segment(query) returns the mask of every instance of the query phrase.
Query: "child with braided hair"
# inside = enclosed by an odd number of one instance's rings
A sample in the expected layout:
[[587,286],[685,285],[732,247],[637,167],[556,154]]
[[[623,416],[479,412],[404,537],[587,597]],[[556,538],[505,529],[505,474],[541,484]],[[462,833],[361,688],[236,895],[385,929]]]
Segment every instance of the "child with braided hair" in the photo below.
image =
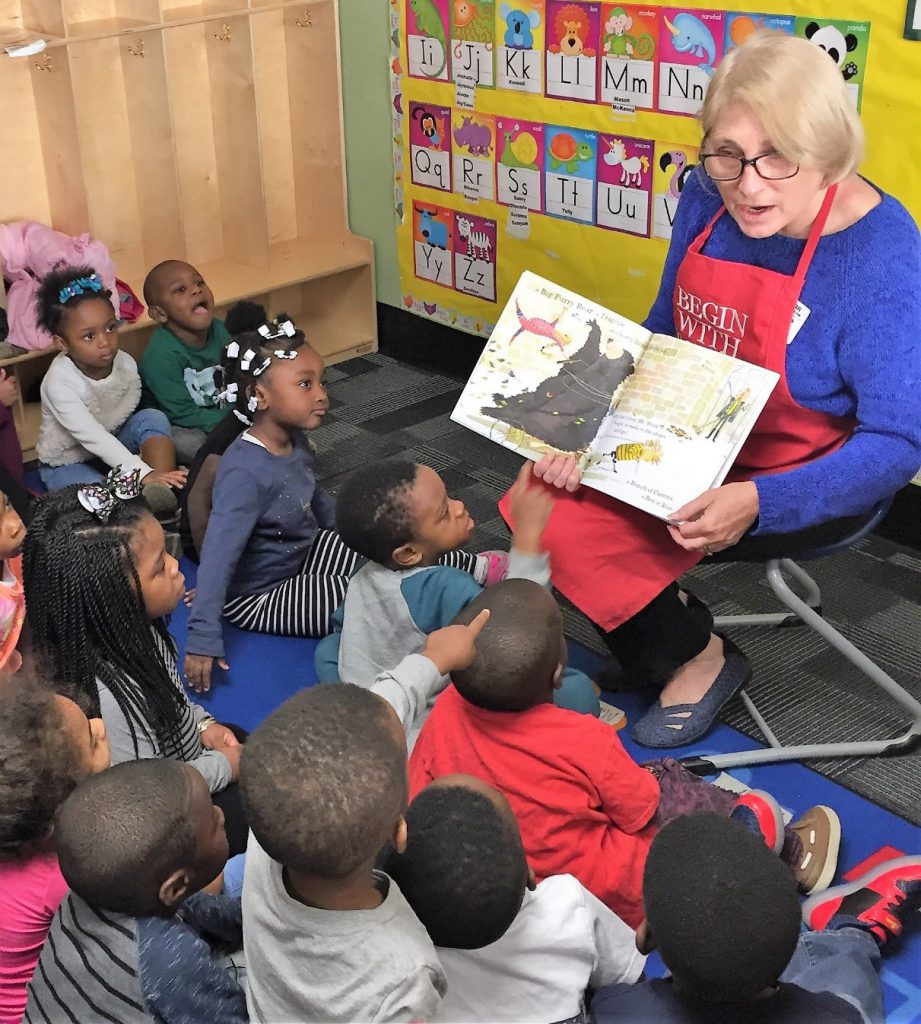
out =
[[[221,398],[248,427],[226,448],[217,470],[186,643],[185,673],[193,690],[208,690],[214,664],[226,670],[221,616],[242,629],[288,636],[319,637],[330,632],[332,614],[342,602],[349,579],[359,566],[361,556],[344,545],[335,531],[335,502],[316,482],[315,459],[305,433],[320,426],[329,408],[322,358],[285,314],[236,335],[228,346],[221,364]],[[475,573],[489,558],[452,551],[451,564]]]
[[141,383],[137,365],[131,356],[119,350],[118,335],[119,322],[109,291],[92,267],[64,267],[45,276],[37,295],[39,323],[51,334],[59,351],[41,384],[42,418],[37,447],[41,480],[50,491],[74,483],[99,483],[110,469],[120,465],[125,471],[138,470],[144,486],[144,497],[159,516],[175,515],[177,503],[173,490],[184,485],[187,471],[176,467],[176,453],[165,414],[156,409],[138,409],[141,399]]
[[50,494],[37,506],[24,551],[24,580],[36,654],[44,662],[49,676],[75,696],[93,716],[103,718],[110,741],[112,762],[165,757],[189,763],[204,777],[215,800],[225,812],[232,855],[245,849],[247,829],[236,785],[244,735],[214,721],[204,708],[190,702],[177,672],[176,649],[164,622],[184,594],[184,578],[175,559],[165,550],[164,531],[141,499],[137,470],[130,474],[111,473],[103,485],[71,486]]

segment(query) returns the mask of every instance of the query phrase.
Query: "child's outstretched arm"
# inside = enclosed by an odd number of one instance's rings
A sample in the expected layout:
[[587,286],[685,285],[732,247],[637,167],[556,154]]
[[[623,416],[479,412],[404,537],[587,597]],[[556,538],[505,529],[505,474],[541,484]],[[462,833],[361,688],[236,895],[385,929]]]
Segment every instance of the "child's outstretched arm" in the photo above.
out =
[[520,469],[510,495],[510,508],[513,525],[512,543],[509,559],[507,578],[527,579],[547,587],[550,582],[549,557],[542,547],[541,538],[553,509],[554,497],[544,485],[533,480],[533,463],[526,461]]
[[424,712],[432,696],[447,684],[449,673],[469,666],[475,655],[475,640],[483,628],[490,614],[488,609],[484,609],[468,625],[450,625],[431,633],[421,654],[409,654],[392,671],[381,673],[370,688],[393,706],[407,733]]

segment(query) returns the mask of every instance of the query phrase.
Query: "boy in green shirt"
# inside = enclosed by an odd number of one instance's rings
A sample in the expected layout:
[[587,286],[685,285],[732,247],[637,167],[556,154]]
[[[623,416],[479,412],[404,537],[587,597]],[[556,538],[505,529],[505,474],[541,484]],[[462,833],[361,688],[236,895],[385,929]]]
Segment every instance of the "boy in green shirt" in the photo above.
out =
[[143,384],[169,419],[177,454],[181,462],[190,463],[207,435],[225,415],[225,410],[219,408],[213,370],[219,365],[223,349],[230,339],[222,321],[213,317],[214,296],[198,271],[188,263],[170,259],[157,265],[147,275],[143,290],[150,317],[159,325],[152,335],[139,367]]

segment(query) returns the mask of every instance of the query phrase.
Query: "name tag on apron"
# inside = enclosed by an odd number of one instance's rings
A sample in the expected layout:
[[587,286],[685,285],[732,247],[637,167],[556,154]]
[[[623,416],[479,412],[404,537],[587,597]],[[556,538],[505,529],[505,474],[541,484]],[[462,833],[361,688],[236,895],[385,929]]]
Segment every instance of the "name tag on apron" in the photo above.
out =
[[790,345],[796,336],[810,314],[810,309],[800,301],[797,301],[792,317],[788,335],[785,344]]

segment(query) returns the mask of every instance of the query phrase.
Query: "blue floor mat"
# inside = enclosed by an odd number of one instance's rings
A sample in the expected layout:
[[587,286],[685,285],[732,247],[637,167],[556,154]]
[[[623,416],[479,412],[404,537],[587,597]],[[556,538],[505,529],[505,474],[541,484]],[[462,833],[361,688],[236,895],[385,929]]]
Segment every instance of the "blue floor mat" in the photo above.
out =
[[[251,730],[290,695],[316,682],[313,660],[317,640],[277,637],[245,632],[225,623],[224,633],[229,671],[215,670],[211,692],[195,696],[217,719],[232,722]],[[733,768],[729,774],[745,785],[770,791],[794,815],[815,804],[826,804],[834,808],[841,818],[843,834],[839,864],[843,872],[869,857],[888,844],[906,854],[921,854],[921,829],[867,801],[816,772],[794,763],[749,769]],[[882,976],[887,1022],[894,1024],[921,1024],[921,920],[911,928],[900,949],[885,961]],[[679,757],[690,753],[705,754],[757,748],[757,744],[734,729],[719,723],[702,742],[666,753]],[[573,642],[569,643],[571,663],[592,675],[598,666],[598,657]],[[606,699],[625,710],[633,722],[644,709],[644,703],[632,694],[606,694]],[[169,626],[182,651],[186,638],[188,610],[180,604]],[[658,753],[632,743],[626,729],[619,733],[628,752],[639,762],[653,759]],[[196,567],[184,559],[182,565],[189,587],[194,585]]]

